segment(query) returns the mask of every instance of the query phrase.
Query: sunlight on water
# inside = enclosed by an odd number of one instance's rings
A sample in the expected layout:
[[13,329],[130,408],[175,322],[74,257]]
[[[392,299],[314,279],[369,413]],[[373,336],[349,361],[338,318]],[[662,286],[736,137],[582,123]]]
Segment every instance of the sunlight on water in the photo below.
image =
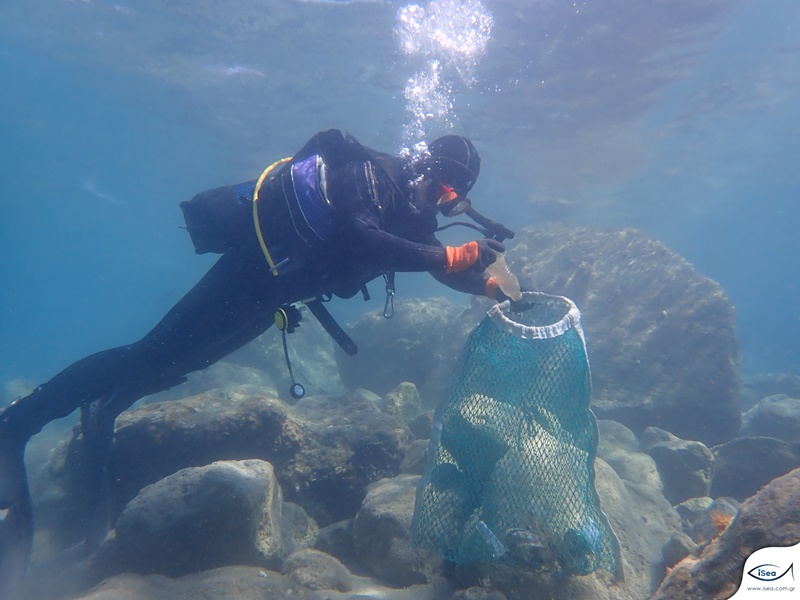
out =
[[397,14],[395,34],[400,51],[409,59],[409,64],[416,65],[416,72],[409,77],[404,91],[408,120],[404,126],[403,144],[417,152],[426,137],[426,127],[430,124],[451,128],[456,118],[454,100],[458,84],[469,87],[475,83],[474,71],[485,52],[493,24],[492,15],[479,0],[457,1],[453,0],[439,1],[435,0],[424,6],[413,4],[401,8]]

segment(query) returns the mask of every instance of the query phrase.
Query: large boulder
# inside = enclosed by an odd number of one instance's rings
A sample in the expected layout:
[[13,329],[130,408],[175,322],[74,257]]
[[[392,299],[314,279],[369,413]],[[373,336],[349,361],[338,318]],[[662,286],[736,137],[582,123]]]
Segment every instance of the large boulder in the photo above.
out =
[[391,584],[403,586],[422,583],[430,579],[439,561],[435,560],[427,553],[415,549],[410,542],[410,529],[413,513],[419,476],[404,474],[394,478],[382,480],[371,485],[368,493],[353,522],[352,531],[355,552],[358,560],[371,574]]
[[296,584],[286,577],[278,573],[251,566],[229,566],[173,579],[160,575],[139,575],[131,573],[120,574],[105,581],[74,600],[174,600],[178,598],[190,598],[194,600],[262,600],[266,598],[291,598],[295,600],[320,600],[320,596],[309,589]]
[[[338,565],[332,565],[322,557],[305,554],[287,558],[289,570],[286,575],[253,566],[229,566],[193,574],[174,579],[155,574],[145,575],[126,573],[111,577],[79,596],[58,594],[58,589],[32,598],[52,600],[257,600],[350,600],[374,598],[389,600],[443,600],[442,591],[433,585],[417,585],[404,589],[395,589],[382,586],[365,577],[350,576]],[[339,592],[343,584],[350,589],[346,592]]]
[[742,376],[742,385],[740,393],[740,403],[743,410],[747,411],[765,397],[781,394],[800,399],[800,376],[788,373],[760,373]]
[[318,550],[307,548],[298,551],[290,555],[283,563],[281,569],[282,574],[287,576],[291,581],[310,589],[317,590],[334,590],[342,592],[349,592],[353,586],[353,576],[344,564],[334,557]]
[[651,600],[682,600],[688,598],[729,598],[736,592],[742,580],[745,561],[754,551],[766,547],[787,547],[800,543],[800,470],[796,470],[770,483],[742,505],[737,516],[726,530],[703,549],[700,555],[686,558],[675,567],[662,583]]
[[663,485],[655,461],[647,454],[638,451],[639,441],[630,429],[619,423],[607,420],[599,420],[598,425],[600,435],[597,456],[610,465],[622,480],[636,484],[642,484],[655,490],[663,491]]
[[[111,489],[115,516],[144,487],[186,467],[201,466],[220,460],[262,459],[272,464],[287,500],[299,503],[321,525],[353,517],[360,506],[369,483],[398,473],[410,435],[394,418],[380,411],[375,404],[357,395],[330,398],[322,396],[305,398],[292,407],[276,398],[245,389],[218,390],[176,401],[148,404],[123,414],[117,419],[115,440],[112,458],[115,475]],[[84,519],[87,502],[81,438],[77,432],[54,453],[50,466],[55,491],[39,509],[63,515],[64,527],[75,537],[82,532],[75,524]]]
[[708,506],[705,510],[694,519],[686,530],[691,539],[700,545],[716,537],[725,530],[738,513],[740,505],[734,498],[716,498]]
[[741,501],[754,494],[763,486],[772,480],[800,467],[800,442],[788,443],[778,439],[767,437],[742,437],[712,448],[715,459],[715,469],[709,494],[713,497],[728,496]]
[[661,478],[665,497],[674,505],[689,499],[708,496],[714,467],[714,458],[712,452],[701,442],[683,440],[665,431],[655,427],[648,427],[643,433],[640,441],[642,450],[652,457],[656,464]]
[[800,442],[800,398],[788,396],[784,394],[775,394],[762,399],[743,415],[742,429],[738,437],[772,437],[788,442]]
[[420,397],[417,388],[413,383],[407,382],[403,382],[385,396],[381,404],[381,407],[383,411],[393,416],[401,423],[409,425],[413,419],[419,415],[421,407]]
[[738,376],[739,354],[733,307],[718,284],[696,272],[687,261],[635,230],[602,231],[553,225],[542,229],[527,229],[519,237],[519,243],[510,250],[508,260],[525,287],[572,298],[582,312],[593,378],[593,409],[599,418],[618,420],[638,434],[653,424],[684,439],[715,443],[730,439],[739,430],[741,414],[738,403]]
[[682,520],[682,525],[684,532],[689,533],[693,525],[715,501],[709,497],[697,497],[688,499],[678,504],[674,507],[677,512],[680,516]]
[[[284,518],[282,494],[271,464],[260,460],[220,461],[206,466],[183,469],[143,489],[125,508],[116,523],[115,533],[101,547],[96,558],[99,569],[107,574],[124,572],[159,573],[174,577],[227,565],[246,564],[278,568],[283,558],[299,546],[292,535],[291,521]],[[315,540],[310,538],[305,545],[310,546]]]
[[447,382],[454,370],[467,335],[482,318],[482,313],[468,312],[444,298],[432,298],[427,300],[407,299],[397,301],[393,318],[385,319],[381,311],[370,312],[354,323],[348,330],[359,346],[359,353],[352,357],[339,350],[335,353],[342,380],[349,389],[365,388],[384,396],[406,381],[416,385],[423,405],[429,408],[436,406],[441,400]]
[[[738,364],[740,359],[732,306],[718,284],[698,274],[689,263],[662,245],[633,230],[609,231],[552,226],[521,231],[517,244],[509,248],[507,260],[525,288],[571,297],[581,310],[593,375],[593,409],[599,418],[620,421],[638,435],[648,426],[659,426],[684,439],[716,444],[732,439],[740,427]],[[388,321],[378,312],[367,314],[351,328],[362,350],[354,359],[337,354],[343,382],[352,389],[362,386],[384,395],[404,380],[416,384],[425,407],[435,406],[447,392],[447,386],[469,332],[478,324],[491,304],[476,299],[466,311],[442,299],[399,302],[394,319]]]
[[633,597],[646,597],[646,591],[652,590],[660,580],[663,573],[663,548],[676,533],[682,531],[682,522],[679,515],[662,494],[660,489],[647,484],[621,479],[599,458],[595,463],[597,474],[597,488],[602,507],[619,539],[625,564],[625,586]]

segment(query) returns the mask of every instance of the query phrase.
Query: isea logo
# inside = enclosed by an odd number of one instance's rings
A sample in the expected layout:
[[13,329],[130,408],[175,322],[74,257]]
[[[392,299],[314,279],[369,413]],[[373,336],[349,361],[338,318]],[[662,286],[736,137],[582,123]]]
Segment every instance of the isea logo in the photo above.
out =
[[793,562],[784,570],[776,565],[772,564],[764,564],[754,567],[747,572],[748,575],[760,581],[769,582],[776,581],[784,577],[785,575],[790,574],[792,579],[794,580],[793,571]]
[[794,564],[800,564],[800,542],[792,546],[785,547],[775,546],[766,547],[756,550],[746,559],[742,572],[741,585],[731,600],[800,600],[800,590],[795,582],[794,571]]

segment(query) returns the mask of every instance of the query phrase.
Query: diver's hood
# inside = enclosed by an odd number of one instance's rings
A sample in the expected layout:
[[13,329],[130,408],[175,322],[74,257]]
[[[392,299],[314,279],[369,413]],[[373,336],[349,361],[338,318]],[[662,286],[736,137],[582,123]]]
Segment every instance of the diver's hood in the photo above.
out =
[[465,196],[473,187],[480,173],[480,158],[472,142],[466,137],[455,135],[447,135],[434,140],[428,147],[429,157],[423,161],[424,168],[438,181],[452,188],[461,196]]

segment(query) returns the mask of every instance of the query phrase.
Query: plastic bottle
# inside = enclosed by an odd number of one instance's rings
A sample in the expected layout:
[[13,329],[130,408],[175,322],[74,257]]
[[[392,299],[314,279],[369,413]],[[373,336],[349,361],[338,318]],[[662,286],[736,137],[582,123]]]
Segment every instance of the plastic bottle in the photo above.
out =
[[522,295],[517,277],[509,269],[503,255],[498,253],[497,260],[486,268],[486,272],[498,283],[500,289],[503,293],[514,301],[519,301],[522,297]]

